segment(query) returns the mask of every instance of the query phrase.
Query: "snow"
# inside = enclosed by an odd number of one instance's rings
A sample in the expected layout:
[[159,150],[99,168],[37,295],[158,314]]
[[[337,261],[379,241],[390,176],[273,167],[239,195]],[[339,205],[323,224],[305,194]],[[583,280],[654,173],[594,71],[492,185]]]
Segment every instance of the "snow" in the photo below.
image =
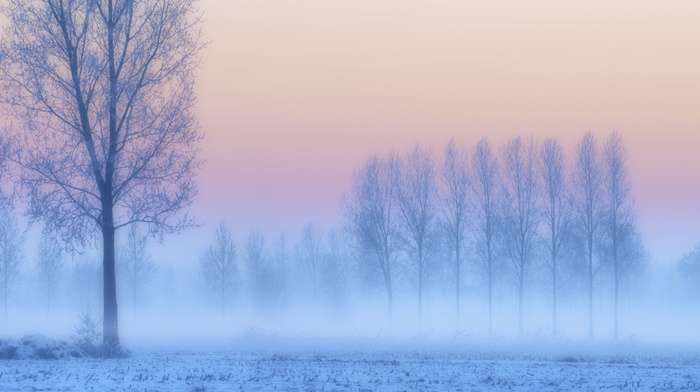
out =
[[5,359],[44,359],[44,360],[75,357],[83,357],[86,355],[77,347],[60,340],[54,340],[42,335],[33,335],[24,337],[18,341],[0,340],[0,358]]
[[199,347],[147,346],[134,349],[130,358],[106,360],[65,356],[56,360],[25,359],[0,361],[0,391],[233,391],[471,391],[502,390],[525,391],[598,390],[633,391],[700,390],[700,352],[694,347],[676,347],[580,344],[553,345],[545,342],[514,343],[508,342],[455,343],[450,341],[436,343],[352,341],[316,342],[273,341],[269,343],[237,341],[205,344]]

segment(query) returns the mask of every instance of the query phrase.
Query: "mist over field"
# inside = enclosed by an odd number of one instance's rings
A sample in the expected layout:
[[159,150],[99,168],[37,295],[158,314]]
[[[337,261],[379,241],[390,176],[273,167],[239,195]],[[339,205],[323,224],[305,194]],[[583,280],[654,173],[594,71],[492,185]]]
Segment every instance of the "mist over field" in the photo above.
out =
[[[648,251],[638,227],[639,216],[623,141],[616,131],[601,142],[589,131],[571,151],[565,151],[555,138],[539,140],[518,137],[493,148],[486,137],[473,146],[459,146],[452,139],[442,151],[418,145],[406,152],[370,156],[349,180],[349,187],[339,201],[339,223],[329,228],[309,221],[295,232],[268,233],[233,226],[225,220],[168,237],[164,242],[144,231],[145,225],[133,224],[117,232],[115,255],[119,325],[125,344],[182,344],[188,341],[255,340],[371,339],[393,341],[504,341],[695,342],[700,338],[696,297],[700,274],[700,253],[696,247],[679,259],[662,263]],[[39,333],[59,339],[71,339],[85,318],[100,326],[103,307],[101,247],[93,242],[76,249],[37,223],[29,228],[16,210],[4,214],[5,251],[0,336],[17,337]],[[194,248],[179,256],[168,252],[168,246]]]
[[[317,297],[314,301],[308,278],[293,267],[299,262],[290,257],[288,282],[283,296],[274,284],[266,285],[259,294],[254,291],[244,256],[237,256],[237,271],[230,299],[224,313],[217,298],[202,275],[200,260],[176,265],[159,259],[151,250],[147,255],[154,265],[153,272],[140,288],[136,302],[122,274],[118,272],[120,325],[126,347],[154,342],[161,344],[206,340],[257,339],[375,339],[419,341],[512,341],[518,338],[518,297],[508,265],[501,261],[501,271],[494,290],[493,336],[489,340],[486,284],[482,272],[468,256],[463,273],[459,330],[456,323],[454,290],[449,283],[447,266],[436,261],[437,271],[429,278],[423,301],[423,318],[419,324],[413,271],[407,269],[398,272],[392,318],[388,319],[385,291],[375,279],[363,279],[357,259],[351,259],[342,277],[344,286],[340,295],[332,296],[327,277],[320,278]],[[34,266],[27,257],[22,267],[21,278],[9,293],[7,313],[0,313],[0,336],[17,338],[30,334],[39,333],[66,340],[72,333],[79,316],[87,310],[98,320],[101,312],[101,294],[99,253],[94,250],[73,257],[63,254],[64,261],[48,306],[45,289]],[[631,342],[697,342],[700,338],[696,325],[700,321],[695,292],[682,277],[677,265],[655,265],[651,263],[624,283],[620,292],[620,340]],[[531,273],[525,293],[524,339],[544,342],[552,338],[551,282],[544,271]],[[558,302],[558,341],[586,341],[588,336],[587,290],[582,279],[571,276],[562,290]],[[612,283],[603,270],[594,291],[594,339],[601,342],[612,341],[613,315]],[[159,247],[152,243],[146,250]]]
[[[580,342],[673,343],[698,341],[699,305],[695,299],[700,281],[700,250],[692,248],[680,259],[661,262],[648,251],[638,225],[641,213],[636,207],[624,141],[616,131],[601,141],[588,131],[570,152],[563,149],[556,138],[537,139],[517,137],[493,148],[487,137],[472,146],[459,146],[452,140],[441,150],[417,144],[409,151],[370,156],[349,180],[349,187],[338,202],[340,220],[331,228],[310,221],[294,232],[269,233],[237,227],[222,219],[215,227],[209,223],[163,239],[145,232],[146,225],[135,223],[116,232],[116,287],[120,333],[126,346],[185,344],[189,342],[354,341],[437,343],[448,341],[461,342]],[[98,337],[104,301],[101,247],[92,239],[82,247],[69,244],[37,222],[30,227],[18,211],[6,209],[3,216],[3,282],[0,336],[15,338],[38,333],[58,339],[73,339],[85,320],[91,321]],[[181,255],[168,253],[169,248],[189,248]]]
[[55,0],[0,0],[0,391],[95,391],[421,391],[700,390],[700,117],[700,23],[700,3],[515,1],[387,1]]

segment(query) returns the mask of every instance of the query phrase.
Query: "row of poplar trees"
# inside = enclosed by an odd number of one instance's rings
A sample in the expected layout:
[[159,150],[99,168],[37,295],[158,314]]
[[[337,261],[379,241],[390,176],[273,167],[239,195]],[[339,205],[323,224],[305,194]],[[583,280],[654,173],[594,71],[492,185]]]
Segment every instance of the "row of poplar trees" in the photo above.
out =
[[470,149],[457,145],[453,139],[445,147],[441,163],[431,148],[417,145],[403,156],[393,153],[384,158],[374,154],[353,176],[351,190],[343,199],[343,209],[352,232],[364,251],[364,258],[380,271],[387,296],[389,320],[392,312],[394,276],[399,263],[409,262],[416,272],[419,321],[422,316],[425,280],[432,256],[434,238],[440,238],[449,245],[457,325],[459,330],[461,289],[466,260],[475,260],[483,268],[488,284],[488,329],[491,337],[493,329],[493,292],[496,258],[507,258],[516,278],[519,319],[519,336],[523,337],[523,292],[536,259],[546,261],[551,279],[552,313],[552,336],[557,336],[557,296],[560,289],[562,254],[572,254],[587,284],[589,337],[593,337],[593,309],[594,281],[602,266],[610,266],[614,285],[614,339],[618,338],[618,298],[620,282],[645,261],[645,251],[637,226],[637,214],[632,193],[627,151],[618,132],[612,132],[602,145],[590,131],[577,142],[573,157],[568,157],[557,138],[547,138],[539,142],[533,138],[516,137],[494,150],[487,139],[483,139]]

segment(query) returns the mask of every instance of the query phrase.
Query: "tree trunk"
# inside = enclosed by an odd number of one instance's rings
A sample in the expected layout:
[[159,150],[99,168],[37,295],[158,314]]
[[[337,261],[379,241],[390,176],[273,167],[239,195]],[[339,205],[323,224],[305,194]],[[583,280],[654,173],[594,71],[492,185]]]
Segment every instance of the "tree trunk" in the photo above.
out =
[[317,306],[317,294],[316,279],[315,266],[313,269],[312,275],[313,295],[313,300],[312,298],[313,304],[313,309],[316,310]]
[[393,303],[393,296],[391,280],[391,276],[389,258],[387,257],[383,276],[384,274],[385,283],[387,291],[388,306],[387,311],[387,317],[390,325],[392,321]]
[[423,278],[423,265],[422,256],[419,256],[418,277],[418,326],[419,330],[421,329],[422,319],[422,300]]
[[102,231],[103,235],[103,262],[104,296],[103,343],[107,346],[114,348],[118,348],[120,344],[119,340],[116,289],[115,266],[115,232],[113,224],[111,205],[108,209],[103,209],[103,219],[104,219]]
[[615,286],[614,307],[614,334],[613,336],[614,340],[618,340],[618,293],[619,285],[617,277],[615,280]]
[[615,287],[614,288],[615,291],[614,296],[614,332],[613,336],[614,340],[618,340],[618,299],[619,279],[618,248],[618,238],[617,209],[615,209],[613,216],[613,225],[614,223],[612,239],[613,245],[613,267]]
[[456,333],[459,334],[460,322],[460,257],[459,242],[457,242],[456,251],[456,262],[455,266],[456,282]]
[[132,292],[133,298],[132,311],[134,320],[136,319],[136,315],[137,295],[137,288],[136,290],[137,285],[135,281],[133,285],[134,286],[133,293]]
[[553,297],[552,298],[553,302],[552,303],[552,335],[553,339],[556,339],[557,333],[557,282],[556,275],[557,277],[556,264],[556,257],[553,253],[552,257],[553,273],[552,277],[553,281],[552,292]]
[[492,306],[492,296],[493,282],[492,269],[491,260],[489,256],[488,267],[488,319],[489,317],[488,324],[488,332],[489,338],[493,338]]
[[[551,235],[552,239],[551,246],[552,272],[552,338],[556,340],[557,330],[557,319],[556,315],[557,299],[557,274],[556,243],[556,218],[553,212],[552,214],[551,221]],[[551,207],[554,212],[555,202],[550,202]]]
[[387,282],[388,305],[388,320],[391,325],[392,320],[393,304],[393,297],[392,288],[390,282]]
[[592,259],[592,255],[589,254],[589,338],[592,339],[593,337],[593,272]]
[[113,0],[108,1],[108,19],[107,23],[108,45],[107,52],[109,71],[109,143],[105,165],[104,180],[100,194],[102,203],[102,225],[104,249],[103,267],[104,277],[104,306],[103,343],[116,350],[120,347],[118,328],[118,317],[116,291],[115,262],[115,233],[113,209],[113,198],[114,168],[116,163],[117,149],[116,143],[117,133],[117,72],[115,66],[115,42],[114,33],[116,24],[113,13]]
[[51,298],[52,288],[51,279],[49,279],[47,283],[47,317],[49,316],[51,307]]
[[524,271],[521,269],[519,280],[519,327],[518,336],[521,340],[523,337],[523,281],[523,277]]

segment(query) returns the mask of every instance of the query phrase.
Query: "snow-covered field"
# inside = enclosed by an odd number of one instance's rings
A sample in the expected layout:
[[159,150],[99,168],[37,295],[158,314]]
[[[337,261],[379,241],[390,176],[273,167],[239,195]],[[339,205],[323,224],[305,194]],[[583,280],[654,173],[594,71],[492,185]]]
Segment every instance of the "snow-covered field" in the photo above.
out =
[[512,342],[470,343],[444,341],[435,343],[400,341],[370,341],[297,342],[291,341],[262,342],[210,342],[197,346],[160,346],[150,345],[132,349],[131,358],[103,360],[80,358],[66,358],[55,360],[0,360],[0,391],[299,391],[564,391],[568,390],[601,391],[700,391],[700,353],[695,346],[666,346],[629,343],[615,345],[587,343]]

